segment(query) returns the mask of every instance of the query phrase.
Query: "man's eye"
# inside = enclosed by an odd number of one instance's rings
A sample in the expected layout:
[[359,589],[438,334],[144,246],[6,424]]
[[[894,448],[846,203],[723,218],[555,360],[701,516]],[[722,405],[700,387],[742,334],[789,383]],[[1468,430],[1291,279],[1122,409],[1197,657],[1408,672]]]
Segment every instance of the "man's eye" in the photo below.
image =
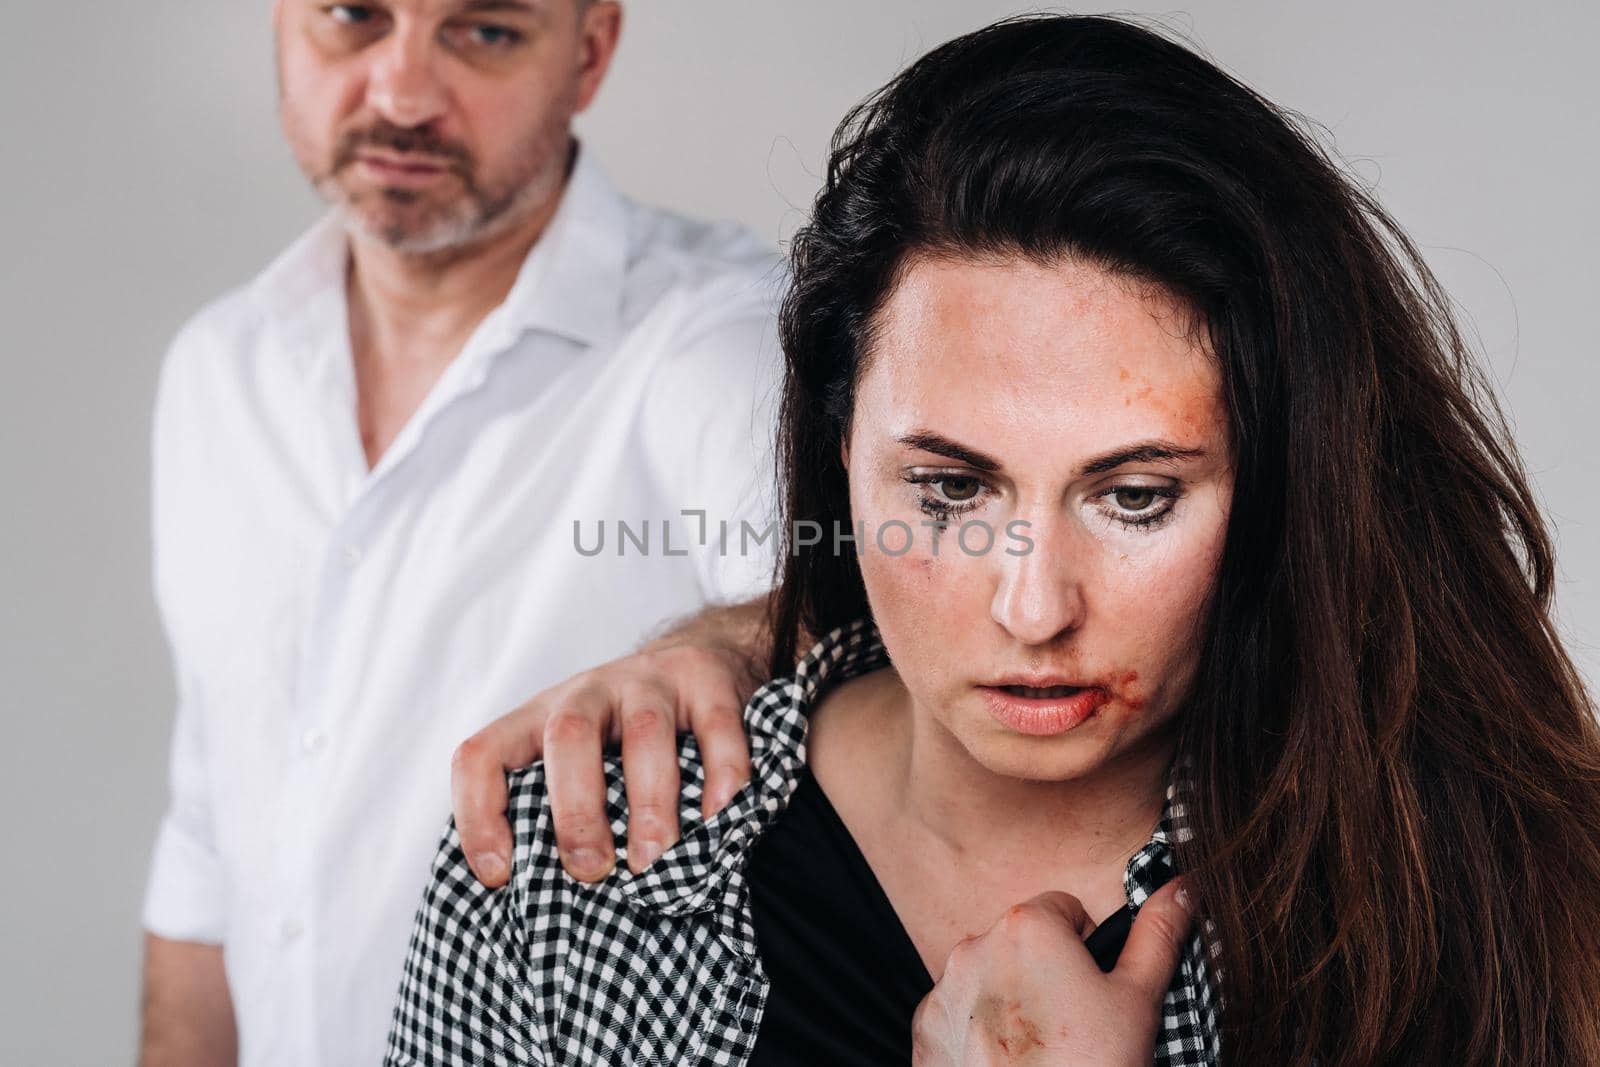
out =
[[461,27],[458,31],[463,42],[469,46],[494,50],[509,49],[521,43],[524,38],[524,34],[513,28],[501,25],[484,23],[476,23]]
[[513,45],[522,39],[522,35],[515,30],[505,26],[475,26],[472,35],[483,45]]
[[326,9],[335,21],[346,24],[357,25],[369,22],[375,17],[376,13],[371,7],[365,5],[351,4],[335,4]]

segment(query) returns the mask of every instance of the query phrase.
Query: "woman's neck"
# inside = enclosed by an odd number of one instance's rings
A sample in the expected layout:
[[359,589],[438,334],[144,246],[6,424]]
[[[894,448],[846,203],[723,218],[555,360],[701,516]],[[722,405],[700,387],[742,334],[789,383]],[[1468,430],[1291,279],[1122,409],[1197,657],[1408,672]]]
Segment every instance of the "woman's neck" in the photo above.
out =
[[848,681],[816,710],[810,744],[812,770],[851,828],[897,843],[923,861],[1021,893],[1033,886],[1062,889],[1082,897],[1099,896],[1109,906],[1128,858],[1146,843],[1161,814],[1172,754],[1170,733],[1140,751],[1122,753],[1089,775],[1065,781],[1028,780],[995,773],[976,760],[954,735],[923,709],[917,708],[891,668]]

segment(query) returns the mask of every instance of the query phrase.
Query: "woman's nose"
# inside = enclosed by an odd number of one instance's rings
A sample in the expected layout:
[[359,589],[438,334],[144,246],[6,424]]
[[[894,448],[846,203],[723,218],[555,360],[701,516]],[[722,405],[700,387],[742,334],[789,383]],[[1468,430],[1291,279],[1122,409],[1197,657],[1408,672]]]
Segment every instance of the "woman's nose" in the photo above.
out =
[[1080,564],[1065,530],[1041,530],[1036,526],[1030,536],[1030,544],[1017,546],[1015,556],[996,548],[1000,574],[991,607],[991,617],[1021,643],[1031,645],[1044,645],[1079,628],[1084,620],[1086,605]]

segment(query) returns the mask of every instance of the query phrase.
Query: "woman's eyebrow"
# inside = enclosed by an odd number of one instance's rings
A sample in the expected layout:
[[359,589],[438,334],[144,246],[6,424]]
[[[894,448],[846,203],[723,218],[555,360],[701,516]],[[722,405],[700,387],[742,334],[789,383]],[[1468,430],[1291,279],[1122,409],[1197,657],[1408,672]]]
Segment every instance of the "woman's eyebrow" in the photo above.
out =
[[933,432],[920,430],[898,437],[897,441],[910,447],[947,457],[986,472],[999,471],[1002,465],[992,457]]
[[1117,449],[1090,460],[1080,467],[1080,476],[1086,476],[1106,472],[1127,463],[1167,460],[1183,460],[1203,457],[1208,454],[1204,448],[1188,447],[1164,440],[1149,440]]
[[[1127,463],[1183,460],[1201,458],[1208,454],[1205,448],[1185,446],[1166,440],[1152,439],[1122,447],[1089,460],[1080,467],[1079,476],[1088,476],[1106,472]],[[897,437],[896,441],[910,447],[940,455],[986,472],[997,472],[1004,466],[997,460],[982,452],[931,431],[919,430]]]

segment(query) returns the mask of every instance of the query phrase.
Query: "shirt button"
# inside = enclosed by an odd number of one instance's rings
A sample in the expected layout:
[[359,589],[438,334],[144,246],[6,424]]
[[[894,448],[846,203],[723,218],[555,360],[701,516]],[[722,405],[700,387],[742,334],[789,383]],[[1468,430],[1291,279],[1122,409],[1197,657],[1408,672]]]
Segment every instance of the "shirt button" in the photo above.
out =
[[327,740],[327,733],[319,727],[310,727],[303,733],[301,741],[303,751],[309,755],[314,755],[323,749]]
[[342,551],[342,559],[346,566],[350,568],[355,568],[362,562],[363,556],[362,550],[357,546],[353,544],[345,545]]
[[280,931],[281,942],[286,945],[291,943],[298,939],[304,931],[303,923],[297,918],[289,917],[283,921]]

